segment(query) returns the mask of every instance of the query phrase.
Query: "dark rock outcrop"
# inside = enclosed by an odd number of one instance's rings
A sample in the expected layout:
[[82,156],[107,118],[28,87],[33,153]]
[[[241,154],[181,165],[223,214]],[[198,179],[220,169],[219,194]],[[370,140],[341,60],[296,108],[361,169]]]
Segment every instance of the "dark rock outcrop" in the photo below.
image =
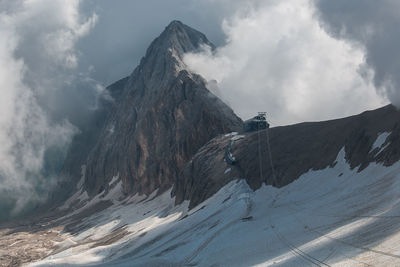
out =
[[50,197],[50,203],[56,204],[64,199],[76,190],[76,184],[80,179],[82,172],[82,165],[85,164],[90,153],[100,138],[101,132],[107,119],[115,108],[115,106],[120,100],[122,92],[125,87],[129,77],[125,77],[107,87],[103,95],[99,98],[98,109],[89,114],[85,124],[80,128],[78,133],[74,137],[72,142],[69,148],[61,171],[59,175],[59,183],[58,185]]
[[[153,41],[139,65],[131,75],[108,87],[112,100],[103,100],[101,107],[93,118],[92,123],[75,138],[64,165],[63,176],[77,179],[81,173],[81,166],[86,164],[84,187],[91,196],[108,190],[110,180],[116,176],[120,176],[125,194],[149,194],[156,190],[160,193],[174,186],[173,192],[177,203],[190,199],[190,207],[194,207],[212,195],[229,182],[243,177],[254,190],[264,184],[280,187],[287,185],[311,169],[318,170],[334,165],[337,154],[344,147],[347,160],[351,167],[361,171],[372,162],[379,162],[389,166],[400,159],[400,112],[390,105],[383,108],[346,118],[322,122],[304,123],[244,134],[244,138],[237,138],[230,151],[235,158],[233,166],[224,161],[226,149],[232,137],[221,134],[241,130],[242,122],[233,111],[206,88],[206,82],[202,77],[187,70],[183,60],[184,53],[199,50],[203,44],[214,47],[203,34],[175,20]],[[371,148],[380,132],[391,132],[384,149],[378,153]],[[270,137],[270,152],[267,143],[267,133]]]
[[[190,207],[194,207],[215,193],[226,184],[235,179],[244,178],[253,190],[258,189],[263,183],[279,187],[289,184],[311,169],[318,170],[334,166],[336,158],[340,150],[344,147],[345,151],[345,157],[351,168],[361,171],[367,167],[371,162],[377,162],[389,166],[400,160],[400,112],[390,105],[382,108],[346,118],[321,122],[313,122],[273,128],[259,132],[247,133],[244,138],[237,140],[232,147],[232,152],[237,162],[232,166],[224,162],[225,149],[231,137],[221,136],[216,138],[203,147],[185,167],[182,175],[175,186],[176,202],[180,203],[184,200],[191,200]],[[378,135],[383,132],[390,132],[383,149],[378,154],[378,149],[371,149]],[[269,135],[271,151],[268,151],[267,138],[267,130]],[[231,172],[223,173],[227,168],[231,168]],[[259,154],[261,152],[261,173]],[[272,167],[269,159],[272,154]]]
[[[124,193],[129,194],[149,194],[155,190],[164,191],[173,185],[185,165],[202,146],[217,135],[240,129],[242,123],[232,110],[210,92],[206,87],[206,81],[201,77],[188,71],[183,61],[184,53],[200,49],[203,44],[214,47],[203,34],[177,21],[173,21],[158,38],[153,41],[139,65],[133,72],[131,76],[109,87],[114,100],[106,106],[97,127],[87,135],[79,136],[75,139],[66,162],[66,168],[71,175],[79,175],[81,165],[86,164],[85,181],[85,188],[91,196],[108,189],[108,183],[115,176],[119,176],[123,183]],[[84,148],[81,152],[79,146]]]

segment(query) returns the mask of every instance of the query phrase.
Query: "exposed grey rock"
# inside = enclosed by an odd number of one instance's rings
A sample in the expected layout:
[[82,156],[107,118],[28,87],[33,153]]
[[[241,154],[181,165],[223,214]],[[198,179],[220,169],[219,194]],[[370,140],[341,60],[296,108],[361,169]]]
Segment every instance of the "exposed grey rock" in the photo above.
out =
[[120,102],[120,97],[129,77],[126,77],[118,81],[107,87],[106,95],[100,99],[99,107],[89,118],[86,125],[81,128],[79,133],[75,136],[70,146],[60,174],[59,184],[54,193],[52,193],[50,203],[55,202],[55,204],[63,200],[75,190],[76,190],[76,184],[79,180],[81,175],[81,166],[86,163],[89,154],[98,141],[102,130],[107,119],[115,108],[116,103]]
[[[116,83],[108,88],[114,100],[104,102],[94,121],[95,126],[76,138],[66,161],[64,173],[75,177],[80,175],[80,165],[86,164],[85,188],[92,196],[108,189],[108,183],[114,176],[119,175],[126,194],[149,194],[156,190],[162,192],[173,186],[177,204],[189,199],[191,208],[211,196],[227,183],[235,179],[245,178],[253,189],[259,188],[263,183],[280,187],[290,183],[311,169],[322,169],[334,165],[336,157],[341,148],[345,146],[346,158],[352,168],[364,169],[370,163],[375,161],[390,165],[399,160],[400,114],[394,107],[390,106],[347,118],[322,122],[306,123],[269,129],[271,151],[268,151],[266,130],[252,133],[246,133],[245,138],[235,141],[231,150],[237,162],[232,166],[224,161],[225,150],[231,138],[220,134],[240,130],[243,122],[221,101],[206,89],[206,83],[202,77],[188,71],[182,59],[184,53],[197,50],[204,44],[214,47],[204,35],[175,20],[164,31],[150,46],[140,64],[130,76]],[[370,150],[379,132],[392,132],[387,141],[389,145],[379,154]],[[274,175],[271,167],[270,152],[272,156]],[[261,153],[261,173],[259,154]]]
[[241,178],[243,175],[240,169],[235,166],[231,166],[224,161],[225,149],[228,145],[230,141],[230,137],[222,135],[215,138],[209,142],[198,151],[191,161],[187,163],[174,187],[173,194],[176,198],[176,203],[179,204],[186,200],[190,200],[190,208],[194,207],[213,195],[221,188],[232,180]]
[[241,122],[232,110],[210,92],[206,87],[206,82],[201,76],[188,72],[182,60],[184,52],[197,51],[203,44],[214,47],[203,34],[177,21],[173,21],[158,38],[154,40],[148,49],[145,56],[130,77],[109,88],[115,98],[112,104],[108,105],[105,113],[100,116],[103,120],[93,134],[74,140],[80,144],[72,146],[71,153],[72,157],[80,153],[78,147],[88,139],[89,143],[77,159],[66,165],[76,175],[82,164],[86,164],[86,173],[85,188],[91,196],[108,189],[108,182],[115,176],[120,175],[125,194],[149,194],[158,189],[160,193],[171,187],[179,175],[183,167],[204,144],[219,134],[241,129]]
[[[191,200],[190,207],[194,207],[215,193],[230,181],[243,177],[254,190],[258,189],[263,183],[279,187],[289,184],[311,169],[319,170],[335,165],[336,158],[340,150],[344,147],[347,161],[351,168],[361,171],[367,167],[371,162],[377,162],[389,166],[400,160],[400,112],[390,105],[382,108],[346,118],[321,122],[304,123],[276,128],[245,134],[245,138],[236,141],[232,147],[232,152],[236,160],[235,166],[229,165],[223,161],[225,149],[231,137],[217,137],[202,148],[185,167],[182,175],[175,186],[176,202],[180,203],[184,200]],[[377,149],[372,150],[372,146],[378,136],[381,132],[391,132],[387,139],[383,150],[378,153]],[[275,178],[272,171],[267,142],[267,131],[269,131],[272,160]],[[261,159],[262,177],[260,173],[259,148],[261,148]],[[231,172],[224,174],[225,168],[232,168]]]

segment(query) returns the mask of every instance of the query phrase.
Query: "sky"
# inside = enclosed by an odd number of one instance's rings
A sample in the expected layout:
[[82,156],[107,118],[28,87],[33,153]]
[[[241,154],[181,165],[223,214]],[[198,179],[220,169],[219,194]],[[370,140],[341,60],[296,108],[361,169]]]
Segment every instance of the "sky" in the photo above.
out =
[[[0,195],[7,198],[12,213],[18,213],[29,203],[42,201],[57,181],[42,172],[50,151],[65,151],[72,139],[95,109],[99,98],[107,94],[105,87],[130,74],[139,62],[151,41],[158,36],[169,22],[176,19],[206,34],[217,47],[215,52],[206,47],[198,53],[185,55],[185,62],[189,69],[202,75],[210,84],[210,90],[216,92],[243,120],[251,117],[258,111],[266,111],[272,126],[308,121],[324,120],[351,115],[391,103],[400,106],[399,84],[400,56],[397,52],[400,42],[398,31],[400,25],[399,2],[394,0],[207,0],[149,0],[145,1],[117,0],[0,0]],[[53,161],[49,164],[56,169],[62,162]]]

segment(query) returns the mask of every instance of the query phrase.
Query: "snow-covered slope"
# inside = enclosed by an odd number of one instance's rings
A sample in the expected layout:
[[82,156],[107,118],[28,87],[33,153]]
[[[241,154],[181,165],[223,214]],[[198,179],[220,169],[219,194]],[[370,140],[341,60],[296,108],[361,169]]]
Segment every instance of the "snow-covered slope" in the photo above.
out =
[[9,226],[0,227],[0,265],[67,266],[99,265],[106,266],[304,266],[317,265],[321,266],[400,265],[399,229],[400,111],[391,105],[346,118],[320,122],[308,122],[249,133],[227,133],[241,128],[242,122],[229,108],[208,91],[206,82],[202,77],[187,70],[181,59],[185,52],[195,50],[208,41],[204,35],[175,20],[153,43],[140,64],[130,76],[109,87],[113,100],[94,121],[97,126],[81,134],[72,147],[61,175],[66,184],[61,184],[50,204],[55,209]]
[[[78,231],[60,244],[61,251],[29,266],[79,265],[134,266],[247,266],[255,265],[266,266],[362,266],[367,265],[396,266],[400,265],[400,197],[400,163],[387,167],[373,163],[359,173],[356,169],[351,170],[345,159],[344,148],[337,154],[336,165],[317,171],[310,170],[292,183],[279,189],[265,185],[253,192],[243,179],[231,182],[218,191],[214,196],[189,211],[187,201],[175,207],[169,191],[157,197],[150,196],[144,199],[137,196],[114,204],[105,210],[95,214],[81,222]],[[376,141],[377,148],[383,144],[381,135]]]

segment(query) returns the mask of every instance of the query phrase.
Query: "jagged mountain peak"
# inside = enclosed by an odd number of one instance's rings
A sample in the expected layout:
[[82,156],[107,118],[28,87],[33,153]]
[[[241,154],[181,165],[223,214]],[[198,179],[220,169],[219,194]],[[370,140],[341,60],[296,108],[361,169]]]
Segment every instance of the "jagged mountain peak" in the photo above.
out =
[[[68,183],[60,188],[63,194],[69,190],[72,196],[64,201],[58,191],[55,200],[64,202],[51,212],[0,227],[0,266],[13,266],[35,261],[34,266],[72,265],[109,266],[229,266],[270,265],[276,263],[281,266],[344,265],[400,266],[398,254],[392,254],[400,250],[399,194],[400,188],[400,111],[391,105],[346,118],[320,122],[310,122],[240,133],[243,123],[229,107],[209,92],[202,77],[183,68],[177,72],[183,54],[194,50],[207,40],[204,35],[178,21],[172,21],[153,43],[146,56],[131,76],[120,80],[107,88],[114,100],[101,102],[90,123],[75,137],[64,166],[62,181],[81,179],[76,183]],[[35,260],[46,257],[41,263]]]
[[185,27],[187,25],[183,24],[180,20],[172,20],[169,25],[166,26],[166,29],[177,28]]
[[169,24],[161,34],[154,42],[159,44],[162,43],[172,49],[175,49],[178,54],[181,55],[184,53],[193,51],[200,48],[201,45],[207,45],[213,47],[214,46],[207,38],[204,34],[177,20],[174,20]]
[[212,46],[205,35],[178,21],[172,21],[151,44],[145,56],[130,77],[122,80],[109,88],[117,97],[103,118],[94,137],[82,138],[92,140],[91,147],[86,150],[87,157],[80,157],[79,162],[71,152],[68,158],[72,158],[68,173],[77,173],[82,165],[86,165],[84,173],[85,181],[84,186],[91,197],[109,189],[111,180],[116,176],[120,180],[125,194],[150,194],[154,191],[163,192],[171,188],[186,164],[200,147],[219,134],[236,131],[241,128],[242,122],[233,111],[207,89],[204,79],[188,70],[183,62],[183,53],[194,52],[204,44]]
[[186,67],[182,60],[185,53],[198,51],[202,45],[210,46],[213,50],[214,46],[204,34],[186,25],[179,21],[173,20],[151,44],[147,50],[145,56],[142,60],[139,67],[141,69],[147,69],[148,73],[152,75],[156,72],[162,79],[165,72],[175,72],[175,74]]

